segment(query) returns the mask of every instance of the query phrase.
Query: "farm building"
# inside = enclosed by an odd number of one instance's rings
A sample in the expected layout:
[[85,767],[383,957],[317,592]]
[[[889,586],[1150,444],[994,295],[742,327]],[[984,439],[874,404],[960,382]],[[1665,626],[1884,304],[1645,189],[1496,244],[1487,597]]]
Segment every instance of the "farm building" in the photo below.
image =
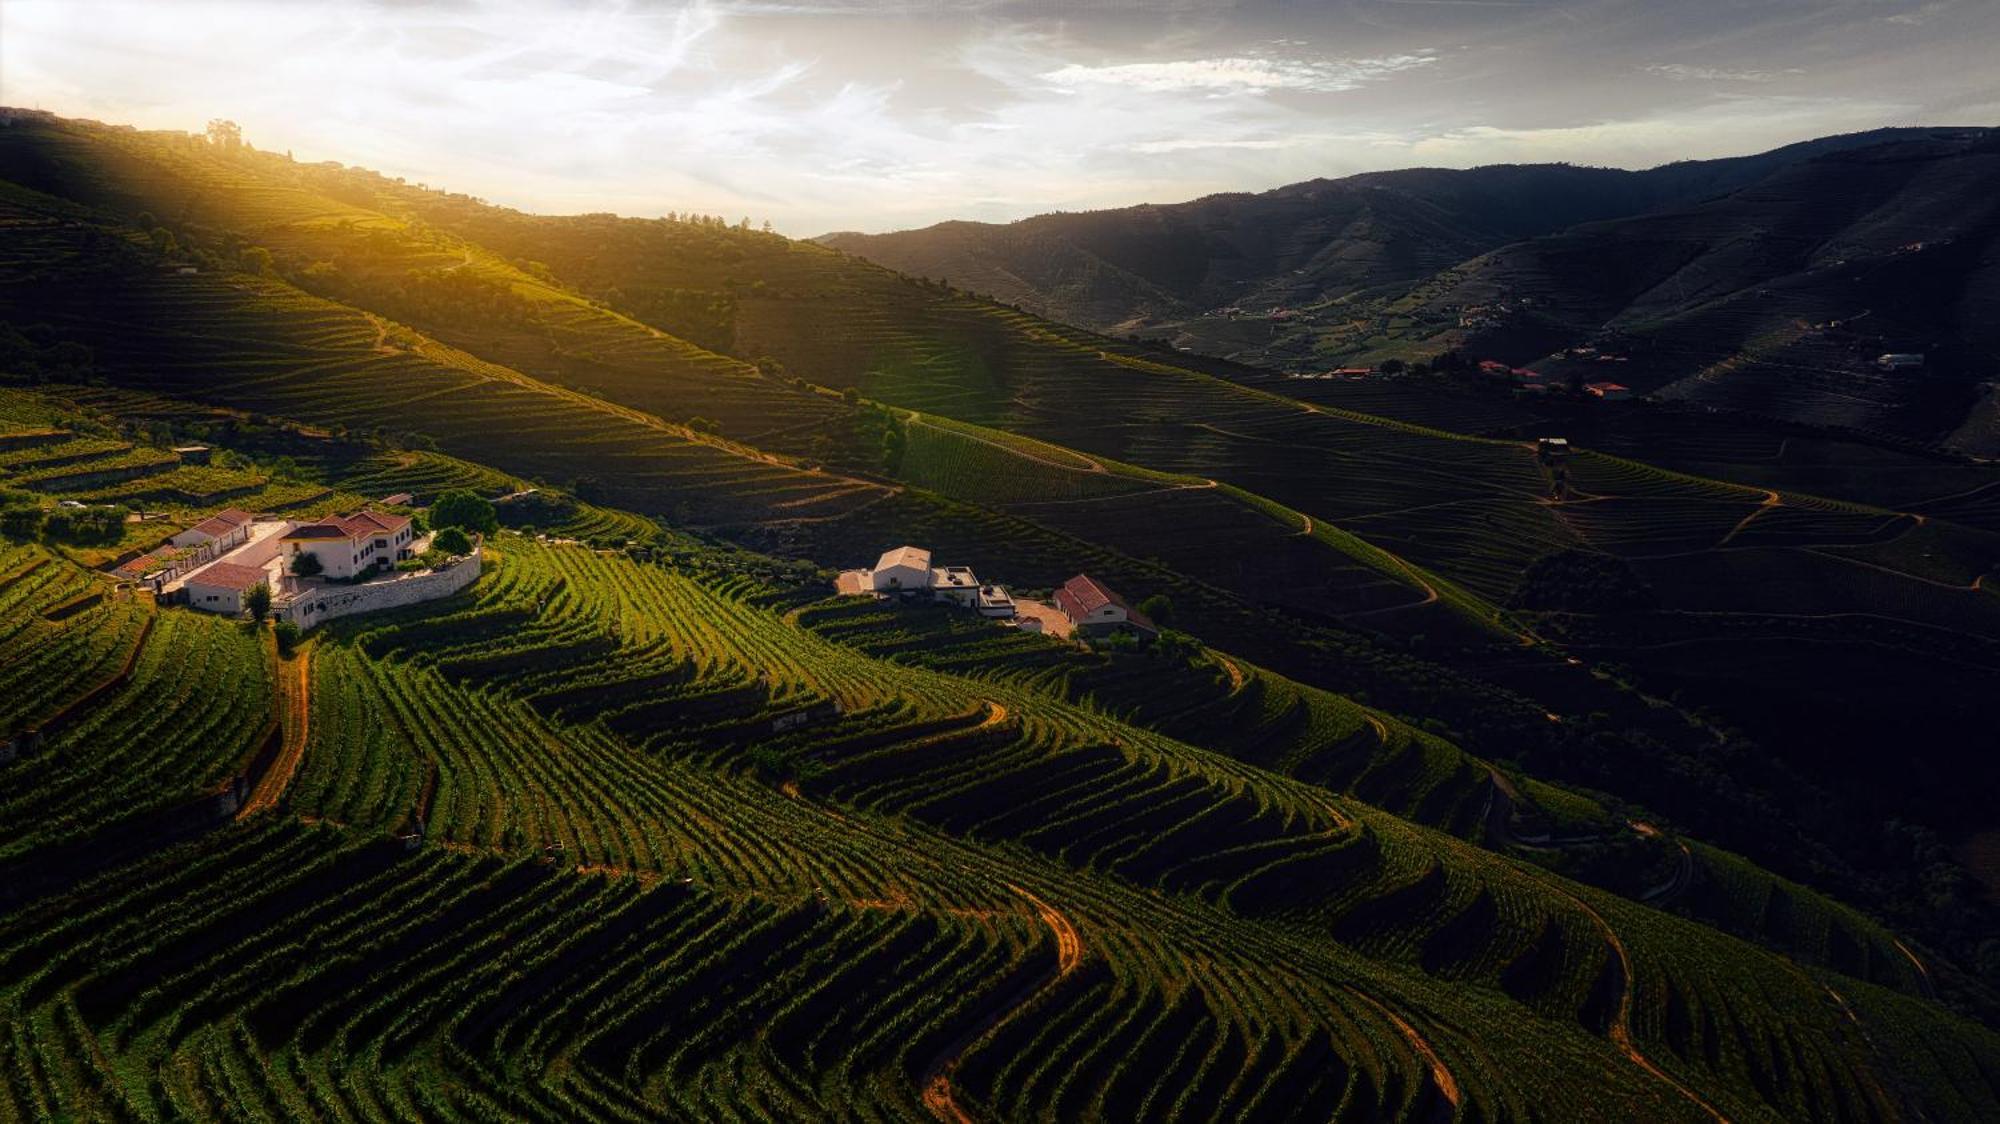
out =
[[1565,437],[1543,437],[1537,439],[1537,452],[1540,459],[1546,463],[1566,460],[1570,451],[1570,443]]
[[1056,591],[1054,598],[1056,605],[1080,633],[1086,636],[1101,635],[1128,629],[1147,636],[1157,635],[1158,629],[1144,614],[1133,608],[1112,590],[1085,574],[1078,574]]
[[270,586],[270,575],[266,569],[225,562],[217,562],[191,575],[183,585],[189,606],[197,609],[233,616],[245,612],[245,598],[250,591],[260,585]]
[[1584,391],[1597,398],[1608,401],[1620,401],[1629,399],[1632,393],[1630,388],[1616,382],[1601,381],[1585,384]]
[[207,465],[211,463],[212,451],[210,446],[198,444],[175,446],[172,451],[178,456],[183,463],[193,465]]
[[205,519],[169,539],[172,545],[183,549],[205,547],[217,551],[229,549],[244,542],[248,537],[253,518],[249,513],[236,509],[227,509]]
[[928,589],[932,586],[933,574],[930,551],[918,547],[906,545],[884,553],[870,572],[870,588],[878,592]]
[[1875,364],[1878,369],[1885,371],[1922,368],[1925,364],[1925,355],[1917,353],[1886,353],[1876,359]]
[[1012,618],[1015,614],[1015,603],[1004,587],[982,584],[968,566],[933,567],[929,550],[907,545],[883,553],[873,569],[849,570],[841,573],[836,583],[836,590],[843,594],[873,594],[879,597],[929,591],[935,600],[952,603],[993,618]]
[[396,561],[409,556],[414,535],[411,522],[407,517],[363,511],[349,516],[329,516],[316,522],[299,525],[284,535],[281,541],[281,550],[295,568],[299,556],[310,554],[317,558],[324,576],[330,578],[349,578],[372,570],[391,568]]

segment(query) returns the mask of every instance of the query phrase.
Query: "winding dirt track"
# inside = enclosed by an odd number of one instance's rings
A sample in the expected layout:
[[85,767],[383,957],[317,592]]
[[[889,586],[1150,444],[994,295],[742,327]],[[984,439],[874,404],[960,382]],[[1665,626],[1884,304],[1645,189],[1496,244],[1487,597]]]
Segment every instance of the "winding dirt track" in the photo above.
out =
[[1020,1010],[1038,995],[1075,970],[1081,962],[1083,951],[1082,941],[1074,926],[1064,914],[1022,887],[1009,883],[1007,888],[1033,906],[1057,942],[1057,971],[1022,989],[1013,1000],[988,1016],[949,1045],[927,1066],[920,1080],[921,1102],[936,1118],[949,1124],[973,1124],[972,1118],[956,1103],[950,1077],[966,1050],[995,1027]]
[[1693,1090],[1661,1069],[1640,1051],[1633,1038],[1631,1028],[1634,985],[1634,973],[1629,953],[1616,932],[1596,909],[1579,897],[1553,882],[1536,878],[1569,900],[1591,918],[1615,954],[1620,966],[1621,986],[1617,1015],[1609,1030],[1610,1040],[1630,1061],[1672,1088],[1721,1124],[1728,1124],[1729,1118]]
[[1454,1076],[1427,1040],[1415,1027],[1377,999],[1350,985],[1346,985],[1347,991],[1373,1008],[1395,1025],[1412,1048],[1427,1064],[1440,1092],[1455,1110],[1460,1104],[1462,1094]]
[[275,807],[295,774],[303,755],[309,731],[311,645],[304,645],[296,652],[288,669],[281,665],[277,690],[284,733],[280,752],[236,815],[238,820]]

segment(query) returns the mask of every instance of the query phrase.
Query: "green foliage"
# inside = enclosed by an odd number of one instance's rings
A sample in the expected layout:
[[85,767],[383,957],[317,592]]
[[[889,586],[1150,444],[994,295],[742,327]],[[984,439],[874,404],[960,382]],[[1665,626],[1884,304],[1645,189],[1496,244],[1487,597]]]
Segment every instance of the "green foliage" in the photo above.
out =
[[131,513],[128,508],[118,505],[100,505],[81,508],[55,508],[47,513],[43,531],[51,541],[82,545],[100,545],[116,543],[123,539],[126,519]]
[[47,517],[46,512],[39,506],[15,506],[0,510],[0,535],[15,540],[33,540],[41,537]]
[[290,620],[280,620],[273,624],[273,635],[279,655],[288,657],[294,652],[302,636],[301,629]]
[[498,517],[492,502],[472,492],[464,490],[453,490],[440,495],[431,505],[428,516],[431,526],[441,529],[453,528],[490,534],[498,529]]
[[448,526],[436,533],[432,540],[431,548],[447,556],[465,555],[471,551],[472,543],[466,533],[457,526]]
[[253,621],[261,623],[269,615],[272,599],[272,592],[267,584],[260,583],[248,591],[244,597],[245,606]]
[[317,576],[324,572],[324,565],[315,553],[302,551],[293,556],[291,564],[291,572],[297,577],[312,577]]
[[1657,607],[1660,600],[1627,562],[1611,555],[1587,550],[1569,549],[1542,556],[1528,566],[1511,602],[1515,607],[1548,611],[1599,613],[1644,611]]

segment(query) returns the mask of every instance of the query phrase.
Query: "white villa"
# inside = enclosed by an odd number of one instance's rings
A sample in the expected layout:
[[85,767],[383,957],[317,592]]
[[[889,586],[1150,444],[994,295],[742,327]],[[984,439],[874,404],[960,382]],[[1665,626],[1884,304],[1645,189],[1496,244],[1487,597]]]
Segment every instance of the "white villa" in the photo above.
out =
[[[397,572],[395,563],[422,553],[430,541],[418,538],[408,517],[363,510],[350,515],[334,515],[304,523],[270,517],[245,524],[235,546],[215,560],[164,584],[158,591],[163,599],[183,602],[192,608],[234,616],[245,612],[248,592],[261,585],[271,590],[271,616],[307,628],[334,617],[407,605],[448,596],[470,584],[480,573],[483,555],[477,539],[468,555],[441,562],[434,568]],[[320,561],[320,574],[307,576],[296,573],[297,559],[309,555]]]
[[1015,602],[1002,586],[981,584],[969,567],[935,567],[928,549],[906,545],[884,552],[873,569],[851,570],[842,573],[835,587],[842,593],[871,594],[878,597],[930,593],[935,600],[951,602],[994,618],[1012,618],[1015,613]]
[[392,568],[396,562],[412,555],[413,529],[408,517],[364,511],[348,516],[331,515],[319,521],[295,526],[281,538],[280,546],[289,566],[295,567],[300,556],[310,554],[318,559],[323,577],[338,579],[350,578],[369,571]]

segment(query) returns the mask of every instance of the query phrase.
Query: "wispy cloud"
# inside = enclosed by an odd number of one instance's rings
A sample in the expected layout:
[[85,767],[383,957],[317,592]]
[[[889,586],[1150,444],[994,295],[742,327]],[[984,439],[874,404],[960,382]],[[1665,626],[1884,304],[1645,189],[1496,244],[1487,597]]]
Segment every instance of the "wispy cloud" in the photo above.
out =
[[1656,64],[1645,66],[1642,70],[1676,81],[1731,82],[1761,84],[1804,75],[1808,71],[1798,67],[1775,69],[1743,69],[1681,64]]
[[1344,92],[1397,73],[1431,65],[1437,61],[1434,53],[1426,51],[1375,58],[1320,60],[1281,59],[1234,56],[1159,62],[1142,62],[1092,66],[1073,63],[1040,76],[1059,87],[1120,86],[1152,92],[1240,92],[1259,94],[1273,91]]

